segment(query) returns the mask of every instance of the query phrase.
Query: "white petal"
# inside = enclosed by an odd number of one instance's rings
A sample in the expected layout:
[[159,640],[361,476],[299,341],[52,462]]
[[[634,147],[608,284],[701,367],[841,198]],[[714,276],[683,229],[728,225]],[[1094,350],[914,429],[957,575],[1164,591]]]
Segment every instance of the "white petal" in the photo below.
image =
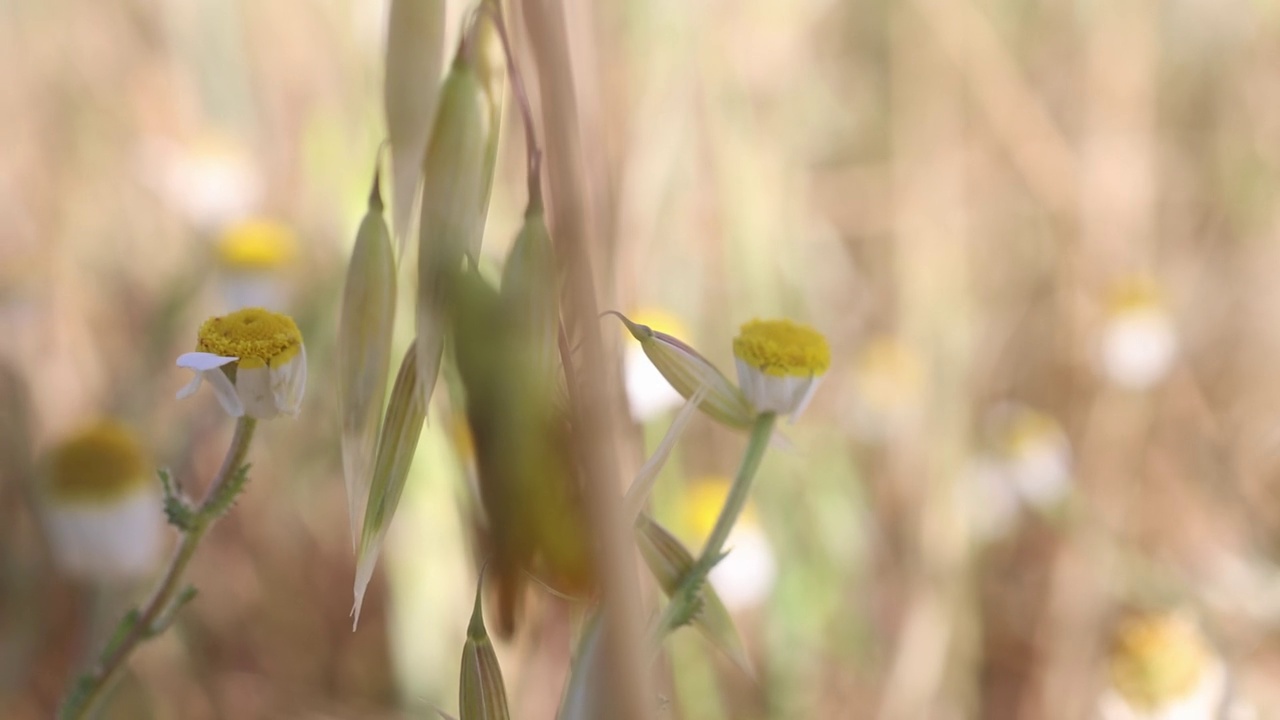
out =
[[69,576],[103,582],[121,582],[144,577],[156,566],[164,540],[164,525],[160,496],[152,488],[142,488],[127,496],[105,504],[60,502],[50,499],[43,515],[54,558],[61,570]]
[[215,354],[203,352],[188,352],[179,356],[176,363],[178,367],[191,369],[199,372],[213,370],[234,362],[238,359],[234,357],[219,356]]
[[307,362],[305,345],[300,347],[298,356],[278,368],[272,370],[272,391],[276,407],[279,411],[292,417],[296,417],[299,411],[301,402],[304,396],[307,376]]
[[237,358],[224,356],[203,352],[189,352],[178,357],[176,366],[194,370],[197,376],[177,393],[177,398],[182,399],[195,393],[202,380],[208,381],[224,410],[233,417],[241,417],[244,413],[244,409],[236,394],[234,387],[221,368],[226,365],[236,362]]
[[246,369],[242,365],[236,372],[235,393],[243,406],[243,412],[250,417],[261,420],[268,420],[277,416],[279,412],[272,389],[272,379],[275,372],[266,366]]
[[211,387],[221,406],[230,416],[238,418],[245,414],[245,408],[237,394],[236,389],[227,376],[220,369],[206,372],[202,374]]
[[188,383],[176,393],[176,399],[184,399],[194,394],[198,389],[201,383],[203,374],[202,372],[196,372]]

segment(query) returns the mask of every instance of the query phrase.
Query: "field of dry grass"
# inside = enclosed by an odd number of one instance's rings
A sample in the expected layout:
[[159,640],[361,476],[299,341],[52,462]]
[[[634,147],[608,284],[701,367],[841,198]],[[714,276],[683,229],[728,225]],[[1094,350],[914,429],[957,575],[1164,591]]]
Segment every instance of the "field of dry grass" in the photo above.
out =
[[[738,325],[755,317],[787,316],[825,332],[834,360],[812,405],[768,454],[755,485],[751,520],[772,557],[765,591],[734,612],[755,672],[750,676],[686,630],[658,667],[663,718],[1122,719],[1102,698],[1123,690],[1132,654],[1226,673],[1225,718],[1280,717],[1280,184],[1280,6],[1254,0],[1090,2],[1011,0],[797,0],[564,2],[571,77],[548,77],[529,50],[548,29],[529,20],[557,2],[507,3],[540,118],[573,118],[545,129],[553,224],[568,163],[582,182],[580,234],[601,309],[662,314],[725,370]],[[303,414],[261,428],[248,491],[201,547],[189,575],[201,592],[168,634],[142,648],[117,694],[110,718],[403,718],[456,707],[457,667],[475,582],[456,429],[435,407],[356,633],[348,619],[352,573],[333,360],[343,277],[382,135],[384,1],[6,0],[0,4],[0,686],[0,718],[49,718],[103,611],[119,598],[58,576],[35,510],[42,457],[63,437],[103,415],[129,422],[155,462],[195,488],[215,471],[232,428],[209,394],[174,401],[187,376],[173,365],[235,278],[218,260],[218,238],[249,217],[281,222],[294,237],[288,264],[270,275],[283,307],[299,321],[311,360]],[[517,718],[553,718],[579,617],[569,601],[538,594],[517,637],[497,647]],[[744,437],[697,417],[658,481],[654,511],[692,543],[700,540],[694,500],[707,478],[733,474]],[[514,103],[508,103],[484,252],[499,264],[521,222],[525,157]],[[619,450],[618,478],[632,474],[666,428],[668,413],[597,439]],[[1191,640],[1133,639],[1134,618],[1182,617]],[[610,319],[604,327],[613,378],[623,377],[627,342]],[[413,313],[403,311],[396,342],[409,343]],[[450,44],[465,8],[450,3]],[[549,106],[567,87],[577,106]],[[625,417],[620,384],[606,398]]]

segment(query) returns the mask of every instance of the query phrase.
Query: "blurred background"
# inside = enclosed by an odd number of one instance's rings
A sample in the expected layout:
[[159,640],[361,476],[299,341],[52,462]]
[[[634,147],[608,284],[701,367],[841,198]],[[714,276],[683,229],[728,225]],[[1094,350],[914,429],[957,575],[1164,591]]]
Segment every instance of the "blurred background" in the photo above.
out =
[[[681,336],[726,370],[739,323],[779,315],[816,326],[831,340],[833,363],[812,406],[767,456],[718,584],[749,650],[749,673],[685,630],[660,665],[664,718],[1236,718],[1280,716],[1280,164],[1280,6],[1254,0],[1036,2],[1028,0],[765,0],[597,3],[565,2],[592,221],[589,234],[601,304]],[[209,392],[174,401],[187,376],[173,360],[192,347],[199,322],[247,296],[295,316],[312,358],[303,414],[261,427],[248,491],[200,547],[189,577],[201,592],[169,633],[141,648],[117,694],[111,718],[425,718],[456,707],[457,669],[476,576],[462,513],[465,448],[445,415],[433,413],[356,633],[349,620],[353,568],[342,479],[333,351],[343,277],[383,130],[381,99],[385,1],[3,0],[0,4],[0,625],[0,718],[47,718],[102,624],[148,588],[146,577],[105,587],[61,572],[44,529],[42,471],[51,448],[105,416],[130,425],[149,459],[194,492],[214,474],[233,427]],[[655,491],[654,514],[695,549],[709,529],[746,438],[696,417]],[[553,718],[579,617],[568,601],[537,595],[518,636],[497,646],[517,718]],[[604,325],[635,418],[615,440],[630,473],[656,444],[674,412],[668,391],[610,321]],[[523,150],[511,102],[484,249],[500,263],[523,212]],[[410,342],[407,282],[397,348]],[[1207,692],[1197,709],[1157,714]],[[451,38],[465,8],[451,2]]]

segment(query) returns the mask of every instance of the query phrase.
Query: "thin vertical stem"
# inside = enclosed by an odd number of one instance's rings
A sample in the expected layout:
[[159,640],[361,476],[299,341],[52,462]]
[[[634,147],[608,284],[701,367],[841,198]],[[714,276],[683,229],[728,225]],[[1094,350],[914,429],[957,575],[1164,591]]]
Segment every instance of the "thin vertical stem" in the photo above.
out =
[[769,443],[776,420],[775,413],[761,413],[754,423],[742,461],[713,529],[699,557],[671,598],[657,625],[655,640],[659,642],[670,632],[690,621],[698,608],[699,593],[710,572],[721,558],[724,546],[748,499],[751,486]]

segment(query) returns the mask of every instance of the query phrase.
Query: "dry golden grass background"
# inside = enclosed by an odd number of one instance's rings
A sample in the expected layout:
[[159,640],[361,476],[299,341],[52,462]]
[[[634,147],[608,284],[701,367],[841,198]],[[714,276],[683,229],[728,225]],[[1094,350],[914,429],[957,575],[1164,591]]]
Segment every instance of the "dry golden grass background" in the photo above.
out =
[[[663,307],[690,327],[689,341],[728,369],[730,337],[750,317],[783,315],[818,326],[831,340],[834,364],[812,408],[766,460],[754,493],[781,568],[772,599],[739,619],[757,669],[752,681],[684,632],[673,643],[666,714],[686,718],[1088,718],[1104,681],[1108,633],[1126,607],[1193,607],[1231,669],[1238,688],[1267,718],[1280,713],[1280,282],[1280,6],[1258,1],[794,0],[566,4],[590,220],[587,232],[603,308]],[[212,241],[239,212],[279,219],[296,231],[300,250],[283,279],[313,360],[303,417],[262,428],[248,493],[198,552],[191,578],[202,591],[171,633],[140,651],[113,718],[430,718],[429,702],[453,708],[457,666],[475,575],[458,515],[460,483],[445,424],[433,418],[357,633],[347,619],[353,568],[342,487],[332,352],[342,277],[380,137],[383,1],[4,0],[0,5],[0,432],[0,718],[48,718],[79,653],[92,598],[49,568],[27,492],[33,459],[68,432],[105,413],[131,421],[157,461],[194,488],[215,469],[231,427],[207,393],[180,404],[171,398],[187,377],[172,365],[204,317],[221,311]],[[989,411],[1004,400],[1024,401],[1057,418],[1071,439],[1074,495],[1064,515],[1025,513],[1006,535],[981,543],[967,513],[971,467]],[[1180,336],[1178,362],[1161,384],[1140,394],[1111,387],[1095,362],[1110,287],[1139,273],[1158,279]],[[884,443],[866,443],[849,423],[858,350],[883,333],[897,336],[920,356],[921,421]],[[499,647],[518,718],[552,718],[569,650],[569,613],[562,600],[540,599],[521,638]],[[688,478],[732,472],[744,440],[699,419],[662,479],[670,508]],[[485,249],[499,260],[518,226],[524,167],[511,106]],[[200,206],[210,184],[203,156],[238,157],[259,190],[221,216]],[[632,470],[653,427],[616,438]]]

